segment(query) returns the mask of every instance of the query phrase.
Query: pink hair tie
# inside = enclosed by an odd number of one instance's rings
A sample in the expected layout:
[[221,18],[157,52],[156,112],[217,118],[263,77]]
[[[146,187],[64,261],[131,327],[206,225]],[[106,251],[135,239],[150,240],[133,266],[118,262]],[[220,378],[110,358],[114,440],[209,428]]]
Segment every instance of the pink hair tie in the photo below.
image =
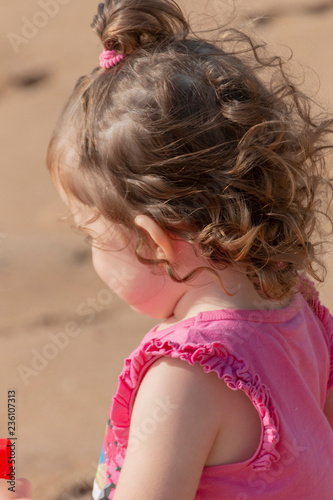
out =
[[124,54],[117,54],[117,50],[110,50],[112,51],[106,50],[104,49],[102,53],[100,55],[100,66],[105,69],[108,69],[116,65],[122,61],[127,56]]

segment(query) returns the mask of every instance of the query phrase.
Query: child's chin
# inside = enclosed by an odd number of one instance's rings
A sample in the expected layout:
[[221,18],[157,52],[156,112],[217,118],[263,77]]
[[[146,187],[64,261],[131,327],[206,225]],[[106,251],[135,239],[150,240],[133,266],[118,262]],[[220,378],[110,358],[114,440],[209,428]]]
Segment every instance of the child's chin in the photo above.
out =
[[127,305],[129,305],[131,309],[140,314],[146,316],[153,318],[151,319],[161,320],[165,319],[165,316],[163,316],[157,311],[146,310],[144,307],[137,306],[129,304]]

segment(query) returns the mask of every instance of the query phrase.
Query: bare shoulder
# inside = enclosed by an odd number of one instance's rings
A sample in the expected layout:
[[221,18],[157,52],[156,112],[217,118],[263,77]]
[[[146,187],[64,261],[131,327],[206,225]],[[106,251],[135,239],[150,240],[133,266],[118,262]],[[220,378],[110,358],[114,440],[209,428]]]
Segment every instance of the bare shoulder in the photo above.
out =
[[187,362],[177,359],[163,358],[157,360],[149,369],[142,380],[135,399],[132,412],[128,445],[125,459],[115,494],[114,500],[170,500],[193,500],[197,489],[205,462],[218,431],[218,418],[207,407],[208,401],[213,405],[213,384],[207,382],[214,374],[205,374],[200,366],[191,366]]
[[215,372],[206,373],[203,368],[199,363],[191,364],[178,358],[162,357],[157,360],[150,368],[146,374],[140,386],[141,391],[148,388],[158,387],[161,394],[164,393],[183,406],[187,404],[194,405],[201,404],[205,401],[208,405],[208,409],[211,405],[216,409],[222,397],[221,393],[227,389],[226,385],[218,376]]
[[223,413],[227,413],[226,405],[222,405],[223,393],[227,390],[225,383],[218,378],[216,373],[205,373],[202,366],[197,363],[193,365],[178,358],[170,358],[164,357],[159,359],[149,368],[142,381],[135,402],[133,412],[134,418],[148,411],[153,415],[161,408],[168,414],[169,423],[173,433],[179,432],[185,434],[183,427],[186,421],[186,429],[192,428],[193,432],[199,432],[205,435],[207,440],[213,442],[223,419]]
[[[245,453],[253,454],[258,446],[261,429],[257,414],[251,402],[242,391],[232,391],[214,372],[206,373],[199,363],[192,365],[182,359],[162,357],[154,362],[143,378],[137,393],[132,412],[128,446],[124,463],[115,494],[115,500],[143,500],[147,498],[159,500],[193,500],[198,486],[203,469],[207,465],[223,464],[242,460]],[[248,446],[248,434],[256,439],[252,448]],[[256,426],[258,433],[252,432]]]
[[[185,424],[196,433],[200,432],[210,444],[204,465],[208,466],[245,461],[254,455],[260,443],[262,430],[261,420],[253,404],[246,394],[240,390],[231,390],[224,381],[214,371],[207,373],[199,363],[191,364],[178,358],[161,358],[155,362],[147,373],[143,381],[141,390],[145,392],[148,387],[155,386],[155,390],[164,398],[165,407],[174,412],[180,426]],[[150,388],[146,393],[150,393]],[[160,398],[159,402],[163,403]]]

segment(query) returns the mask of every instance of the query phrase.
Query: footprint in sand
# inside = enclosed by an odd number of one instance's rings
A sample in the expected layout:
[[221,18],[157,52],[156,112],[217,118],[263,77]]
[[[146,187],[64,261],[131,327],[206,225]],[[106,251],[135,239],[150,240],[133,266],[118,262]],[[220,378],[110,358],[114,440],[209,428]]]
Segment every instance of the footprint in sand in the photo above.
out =
[[45,70],[27,69],[25,70],[19,70],[12,73],[8,75],[0,74],[0,96],[7,88],[24,89],[38,86],[42,84],[49,79],[50,73]]
[[53,500],[91,500],[92,490],[92,484],[85,482],[80,483],[82,484],[77,484],[70,487],[66,489],[56,496]]
[[50,74],[46,71],[26,70],[21,73],[19,72],[10,76],[8,79],[7,84],[13,87],[22,88],[33,87],[45,82],[49,78]]

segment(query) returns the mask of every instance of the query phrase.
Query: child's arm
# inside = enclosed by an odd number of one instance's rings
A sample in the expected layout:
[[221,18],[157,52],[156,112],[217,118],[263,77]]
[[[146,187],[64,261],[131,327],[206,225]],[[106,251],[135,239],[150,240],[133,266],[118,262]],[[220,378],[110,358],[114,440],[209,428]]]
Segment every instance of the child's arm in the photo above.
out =
[[206,373],[199,364],[190,365],[181,359],[163,358],[153,364],[145,376],[140,386],[134,406],[131,421],[129,443],[124,464],[113,500],[194,500],[201,474],[218,432],[222,425],[230,408],[228,391],[232,395],[243,391],[231,391],[222,380],[218,378],[216,373]]
[[324,412],[333,430],[333,387],[329,390],[328,395],[325,404],[324,408]]
[[129,443],[124,464],[115,493],[114,500],[169,500],[193,500],[206,459],[218,430],[219,424],[216,408],[216,382],[222,383],[215,373],[206,374],[200,365],[191,366],[179,359],[164,358],[154,363],[143,379],[139,389],[132,413]]

